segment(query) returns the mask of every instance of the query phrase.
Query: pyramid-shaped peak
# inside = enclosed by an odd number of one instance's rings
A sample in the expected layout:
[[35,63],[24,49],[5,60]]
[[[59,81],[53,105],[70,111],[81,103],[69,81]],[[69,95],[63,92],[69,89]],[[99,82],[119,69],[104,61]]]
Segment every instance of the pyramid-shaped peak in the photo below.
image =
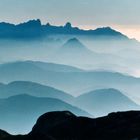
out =
[[51,24],[49,22],[45,25],[47,26],[51,26]]
[[78,43],[82,43],[76,38],[72,38],[67,41],[69,42]]
[[69,39],[66,43],[67,44],[72,45],[85,46],[76,38],[71,38],[73,39]]
[[81,49],[85,48],[83,49],[87,48],[76,38],[71,38],[73,39],[70,39],[65,43],[63,47],[66,48],[72,48],[70,49],[74,48],[78,48],[76,49],[81,48]]

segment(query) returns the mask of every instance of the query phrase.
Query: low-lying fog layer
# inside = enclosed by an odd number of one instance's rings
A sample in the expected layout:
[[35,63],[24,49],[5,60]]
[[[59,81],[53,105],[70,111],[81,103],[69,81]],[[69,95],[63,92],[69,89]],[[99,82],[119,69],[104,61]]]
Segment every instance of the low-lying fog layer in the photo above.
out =
[[[63,36],[59,36],[55,37],[51,36],[51,37],[38,41],[21,41],[5,40],[1,40],[0,43],[0,63],[11,62],[11,61],[30,60],[36,61],[51,62],[75,66],[83,69],[90,70],[103,70],[114,71],[132,75],[138,77],[140,76],[140,67],[139,63],[140,57],[139,52],[140,54],[140,47],[139,43],[134,40],[119,40],[102,38],[100,39],[96,39],[93,37],[81,37],[77,36],[77,38],[74,38],[74,36],[69,36],[65,37]],[[74,48],[70,47],[72,46],[76,47]],[[79,46],[76,48],[77,44]],[[72,40],[75,39],[74,41]]]

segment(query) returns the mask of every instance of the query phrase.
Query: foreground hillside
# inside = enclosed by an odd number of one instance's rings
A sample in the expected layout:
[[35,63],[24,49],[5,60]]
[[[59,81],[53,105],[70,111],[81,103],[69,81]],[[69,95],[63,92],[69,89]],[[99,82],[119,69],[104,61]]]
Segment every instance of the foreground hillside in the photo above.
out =
[[24,136],[13,136],[1,130],[0,133],[0,140],[139,140],[140,138],[140,111],[134,111],[124,112],[112,113],[105,117],[94,119],[92,119],[84,117],[78,117],[73,114],[72,113],[67,111],[62,111],[64,112],[53,112],[47,113],[41,116],[37,121],[37,122],[30,133]]

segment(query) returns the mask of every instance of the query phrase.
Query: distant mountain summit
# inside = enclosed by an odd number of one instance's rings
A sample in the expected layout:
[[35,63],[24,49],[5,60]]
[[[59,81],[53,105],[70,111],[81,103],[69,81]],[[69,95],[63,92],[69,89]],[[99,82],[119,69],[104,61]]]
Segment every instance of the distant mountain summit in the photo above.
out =
[[55,52],[57,53],[53,53],[55,54],[51,56],[51,61],[52,59],[55,63],[60,62],[65,64],[66,61],[67,63],[68,64],[73,65],[71,64],[76,63],[77,63],[77,64],[81,62],[81,59],[82,61],[84,57],[85,58],[84,61],[87,61],[85,63],[87,62],[88,63],[96,54],[90,50],[76,38],[71,38],[73,39],[69,39],[63,46],[58,49],[59,50]]
[[64,28],[71,29],[72,28],[72,24],[69,22],[67,22],[64,27]]
[[84,48],[84,52],[85,51],[89,50],[76,38],[71,38],[73,39],[70,39],[64,44],[62,49],[65,50],[73,50],[74,48],[74,52],[77,48],[79,50],[83,50]]

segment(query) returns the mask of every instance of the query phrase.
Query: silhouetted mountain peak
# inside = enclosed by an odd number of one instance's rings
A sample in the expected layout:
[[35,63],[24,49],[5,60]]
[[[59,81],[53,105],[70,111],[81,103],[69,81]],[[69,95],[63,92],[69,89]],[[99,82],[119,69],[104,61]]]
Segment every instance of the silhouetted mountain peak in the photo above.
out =
[[64,27],[68,29],[72,28],[72,26],[70,22],[67,22]]
[[119,39],[129,39],[128,37],[117,31],[112,29],[113,28],[108,27],[98,28],[94,30],[88,30],[80,29],[76,27],[72,27],[71,23],[69,22],[68,22],[63,26],[56,26],[50,25],[48,22],[46,25],[42,25],[40,19],[32,20],[30,20],[26,22],[18,24],[18,25],[11,24],[2,22],[1,24],[0,22],[0,27],[1,31],[0,34],[0,38],[16,38],[25,39],[29,38],[29,37],[33,39],[35,36],[35,38],[38,37],[38,38],[42,37],[46,37],[46,36],[51,34],[56,35],[54,34],[72,35],[79,35],[94,36],[98,37],[102,36],[111,37],[115,37]]
[[31,28],[35,27],[33,28],[41,27],[41,23],[40,19],[36,19],[38,20],[30,20],[27,22],[19,24],[18,26],[21,27],[28,28],[26,27]]
[[51,24],[49,22],[45,25],[47,26],[51,26]]
[[128,39],[128,37],[119,32],[115,30],[110,27],[101,27],[103,28],[98,28],[94,30],[93,31],[94,34],[96,35],[100,35],[105,36],[103,35],[114,36],[119,36],[125,39]]

